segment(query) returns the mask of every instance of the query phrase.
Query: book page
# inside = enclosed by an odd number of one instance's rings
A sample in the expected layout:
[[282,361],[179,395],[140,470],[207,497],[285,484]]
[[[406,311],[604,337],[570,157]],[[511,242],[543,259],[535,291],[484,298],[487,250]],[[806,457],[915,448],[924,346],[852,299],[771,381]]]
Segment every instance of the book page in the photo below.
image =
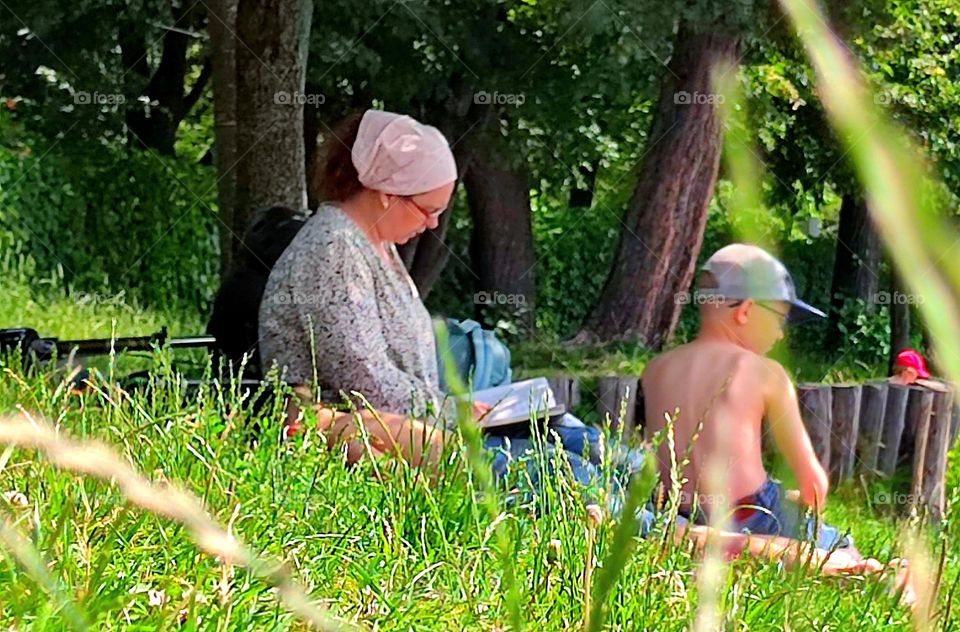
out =
[[537,418],[545,414],[552,415],[563,413],[565,408],[557,404],[555,397],[546,379],[541,377],[502,386],[473,392],[473,399],[494,406],[493,410],[482,418],[478,423],[483,427],[490,427],[525,421],[529,420],[535,411]]

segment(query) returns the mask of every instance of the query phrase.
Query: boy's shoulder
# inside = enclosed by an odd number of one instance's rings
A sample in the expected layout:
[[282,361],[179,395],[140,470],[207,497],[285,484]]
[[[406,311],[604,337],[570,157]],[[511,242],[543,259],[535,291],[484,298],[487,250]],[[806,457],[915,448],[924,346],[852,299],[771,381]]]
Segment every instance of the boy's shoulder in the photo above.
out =
[[647,376],[655,374],[663,365],[670,364],[673,358],[681,354],[689,347],[691,343],[685,343],[661,353],[652,358],[644,367],[643,376]]
[[777,361],[731,343],[713,342],[705,344],[694,341],[676,347],[661,354],[650,360],[644,369],[643,378],[655,377],[662,370],[670,370],[677,365],[706,362],[710,365],[714,365],[720,370],[729,370],[731,360],[735,363],[737,373],[754,382],[768,382],[768,378],[774,378],[777,382],[790,379],[784,367]]

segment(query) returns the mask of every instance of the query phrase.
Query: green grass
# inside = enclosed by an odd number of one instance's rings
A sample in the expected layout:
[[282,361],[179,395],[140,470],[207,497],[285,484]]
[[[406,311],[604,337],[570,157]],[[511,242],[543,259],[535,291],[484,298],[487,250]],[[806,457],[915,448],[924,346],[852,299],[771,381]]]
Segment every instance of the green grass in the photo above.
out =
[[[312,435],[283,445],[277,440],[281,414],[278,406],[254,415],[236,394],[207,391],[185,402],[173,385],[126,397],[111,389],[72,396],[60,388],[61,374],[51,370],[24,377],[16,365],[7,365],[0,386],[0,411],[21,407],[55,421],[62,433],[105,441],[148,478],[180,484],[199,498],[212,516],[265,558],[281,560],[314,600],[345,621],[378,630],[506,629],[513,617],[506,598],[505,577],[513,576],[518,607],[513,612],[527,629],[564,630],[582,625],[587,521],[583,500],[561,480],[549,485],[550,510],[539,515],[506,491],[485,494],[461,454],[453,452],[433,485],[415,470],[370,461],[349,469],[339,453],[326,451]],[[22,565],[9,546],[0,546],[0,624],[23,629],[68,629],[86,624],[92,629],[206,629],[303,629],[303,625],[278,602],[275,591],[245,569],[223,566],[199,549],[184,526],[133,506],[113,485],[59,470],[35,452],[15,448],[0,457],[0,492],[22,492],[28,506],[0,502],[5,521],[38,557],[47,577]],[[721,621],[726,629],[909,629],[912,615],[889,596],[882,581],[860,578],[832,579],[779,568],[776,564],[743,559],[726,566],[720,597]],[[633,540],[634,552],[623,557],[623,543],[613,546],[615,524],[608,521],[597,531],[594,587],[610,584],[606,625],[611,629],[681,630],[692,626],[697,614],[697,559],[681,547],[664,547],[663,534]],[[838,524],[851,526],[863,552],[885,559],[900,555],[901,513],[887,506],[869,507],[879,491],[850,484],[838,490],[826,514]],[[950,485],[951,507],[943,532],[931,534],[933,551],[947,543],[943,606],[960,558],[953,508],[960,500],[956,485]],[[103,334],[103,319],[84,326],[82,309],[63,301],[42,314],[52,324],[63,313],[75,319],[63,335]],[[154,327],[158,317],[117,306],[118,325]],[[158,377],[169,377],[169,356],[151,357]],[[602,574],[606,565],[624,567],[612,580]],[[960,479],[953,457],[950,481]]]

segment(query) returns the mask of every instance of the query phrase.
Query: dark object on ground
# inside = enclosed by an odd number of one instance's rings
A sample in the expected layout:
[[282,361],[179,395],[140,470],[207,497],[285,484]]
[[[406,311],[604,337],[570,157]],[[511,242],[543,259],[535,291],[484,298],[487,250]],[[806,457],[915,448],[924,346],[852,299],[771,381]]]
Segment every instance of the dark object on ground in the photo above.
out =
[[274,206],[255,210],[252,221],[243,238],[244,249],[233,268],[224,278],[214,300],[213,309],[206,331],[216,339],[217,347],[222,355],[220,360],[232,363],[236,372],[245,353],[249,356],[242,377],[255,379],[263,376],[258,347],[258,316],[260,304],[271,269],[286,248],[306,222],[304,215],[288,207]]
[[61,340],[51,337],[41,337],[36,330],[26,327],[18,328],[0,329],[0,354],[8,354],[20,351],[25,369],[35,363],[47,362],[56,356],[62,358],[74,353],[79,356],[106,355],[112,352],[135,351],[150,351],[157,347],[167,345],[173,349],[196,348],[212,349],[216,341],[211,337],[169,338],[165,327],[159,332],[146,336],[142,336],[96,339]]

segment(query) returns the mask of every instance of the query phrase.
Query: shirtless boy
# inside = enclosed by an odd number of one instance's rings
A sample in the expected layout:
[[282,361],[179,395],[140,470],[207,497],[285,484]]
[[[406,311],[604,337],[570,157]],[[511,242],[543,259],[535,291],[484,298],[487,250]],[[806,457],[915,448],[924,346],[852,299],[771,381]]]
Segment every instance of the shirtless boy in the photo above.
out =
[[[766,472],[761,459],[761,434],[769,431],[798,483],[800,505],[817,510],[823,507],[828,489],[828,477],[816,456],[802,421],[793,383],[781,364],[764,356],[784,334],[785,323],[825,316],[821,311],[797,299],[793,281],[783,264],[758,246],[734,244],[718,250],[701,269],[696,296],[702,323],[697,338],[654,359],[646,368],[642,381],[647,422],[654,433],[666,426],[665,413],[674,418],[675,447],[677,464],[689,455],[681,497],[681,512],[702,523],[708,519],[714,506],[725,505],[730,513],[730,530],[803,539],[813,538],[816,521],[803,519],[803,511]],[[816,540],[818,547],[850,546],[851,541],[832,528],[821,524]],[[662,483],[669,489],[671,481],[671,458],[666,440],[657,453]],[[690,445],[702,418],[700,436]],[[710,487],[721,481],[720,490]]]

